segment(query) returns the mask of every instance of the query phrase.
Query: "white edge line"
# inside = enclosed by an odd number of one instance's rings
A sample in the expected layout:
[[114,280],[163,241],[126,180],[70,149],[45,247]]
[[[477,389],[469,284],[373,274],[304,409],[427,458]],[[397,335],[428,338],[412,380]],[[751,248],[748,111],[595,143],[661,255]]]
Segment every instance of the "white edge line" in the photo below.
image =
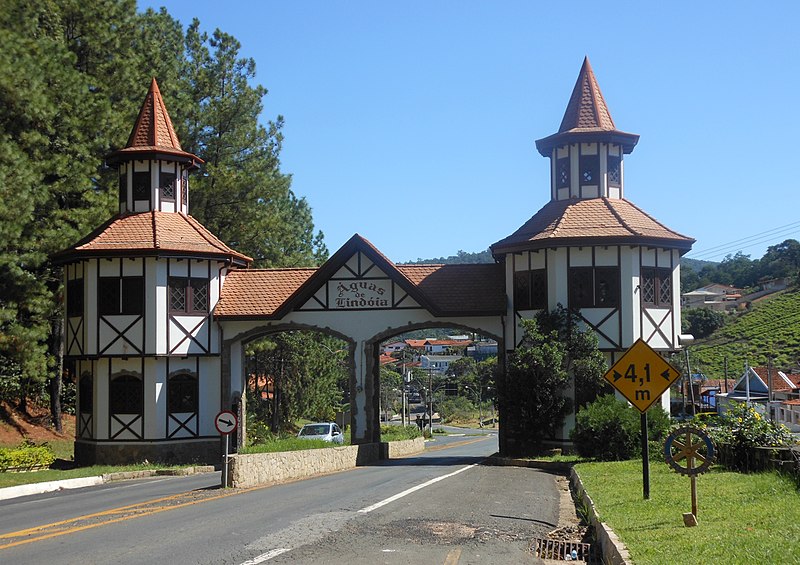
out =
[[291,548],[277,548],[271,550],[252,559],[244,562],[240,565],[256,565],[264,562],[278,556],[291,550]]
[[417,485],[374,504],[361,509],[356,512],[361,513],[368,513],[390,503],[416,491],[435,483],[458,474],[477,465],[476,463],[466,466],[446,475],[440,476],[432,479],[424,483]]

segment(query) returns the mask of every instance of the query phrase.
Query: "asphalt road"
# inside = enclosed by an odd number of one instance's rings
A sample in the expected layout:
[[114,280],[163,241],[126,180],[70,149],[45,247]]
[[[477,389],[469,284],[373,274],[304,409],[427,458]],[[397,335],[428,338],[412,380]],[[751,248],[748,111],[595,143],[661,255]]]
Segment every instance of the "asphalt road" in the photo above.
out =
[[306,563],[311,564],[440,563],[452,565],[470,563],[536,563],[528,550],[531,540],[557,527],[560,497],[555,476],[532,469],[484,466],[478,463],[497,450],[496,434],[450,437],[428,443],[424,454],[283,485],[251,489],[219,489],[219,474],[137,480],[0,502],[0,563],[28,564],[55,563],[139,563],[209,564]]

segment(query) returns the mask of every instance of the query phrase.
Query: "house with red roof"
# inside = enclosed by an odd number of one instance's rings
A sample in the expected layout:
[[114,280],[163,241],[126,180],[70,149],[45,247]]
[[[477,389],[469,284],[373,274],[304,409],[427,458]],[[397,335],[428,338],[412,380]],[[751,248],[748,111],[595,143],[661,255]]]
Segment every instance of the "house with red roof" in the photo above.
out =
[[763,416],[786,426],[793,432],[800,432],[800,374],[789,373],[769,367],[763,366],[753,367],[747,366],[742,374],[730,392],[719,394],[718,413],[723,414],[727,411],[732,403],[745,403],[754,407]]

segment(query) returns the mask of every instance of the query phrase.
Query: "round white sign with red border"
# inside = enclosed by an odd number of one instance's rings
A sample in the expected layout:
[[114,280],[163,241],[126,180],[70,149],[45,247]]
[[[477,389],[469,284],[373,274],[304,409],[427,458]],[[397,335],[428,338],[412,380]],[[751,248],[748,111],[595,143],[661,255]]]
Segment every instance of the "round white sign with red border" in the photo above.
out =
[[231,433],[236,429],[238,422],[236,415],[230,411],[220,411],[215,418],[215,426],[219,433],[223,435],[227,435]]

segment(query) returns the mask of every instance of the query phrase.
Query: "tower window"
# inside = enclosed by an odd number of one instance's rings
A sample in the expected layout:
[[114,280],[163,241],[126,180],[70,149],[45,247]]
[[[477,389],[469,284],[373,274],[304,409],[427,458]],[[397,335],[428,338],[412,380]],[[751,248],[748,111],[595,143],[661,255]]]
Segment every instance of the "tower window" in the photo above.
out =
[[67,281],[67,298],[66,311],[68,316],[82,316],[84,308],[83,283],[83,279],[76,279]]
[[582,155],[580,158],[580,185],[595,185],[599,184],[599,155]]
[[570,161],[568,157],[557,159],[556,166],[556,188],[568,188],[570,184]]
[[199,402],[198,399],[198,379],[193,375],[186,373],[180,373],[169,378],[168,383],[167,406],[170,414],[177,413],[193,413],[198,411]]
[[640,286],[641,298],[642,304],[653,306],[670,307],[672,303],[672,286],[671,273],[670,269],[658,268],[642,268]]
[[124,172],[119,175],[119,202],[127,202],[127,174]]
[[100,315],[142,315],[144,308],[144,277],[100,277],[98,287],[98,308]]
[[169,172],[161,172],[160,175],[159,182],[162,199],[167,200],[174,201],[176,193],[176,174]]
[[547,297],[546,274],[545,269],[535,269],[537,270],[523,271],[516,272],[514,276],[514,309],[519,310],[542,309],[547,308]]
[[151,180],[149,172],[133,172],[133,200],[149,200],[150,196]]
[[124,374],[111,379],[109,387],[109,406],[111,414],[141,414],[143,405],[143,384],[142,379],[134,375]]
[[579,308],[602,308],[617,307],[619,303],[619,269],[615,267],[574,267],[569,269],[569,301],[570,307]]
[[614,187],[621,187],[621,161],[619,156],[614,156],[610,155],[607,157],[608,173],[608,185]]
[[169,289],[170,311],[176,313],[208,313],[208,282],[206,279],[179,277],[170,277],[169,282]]

